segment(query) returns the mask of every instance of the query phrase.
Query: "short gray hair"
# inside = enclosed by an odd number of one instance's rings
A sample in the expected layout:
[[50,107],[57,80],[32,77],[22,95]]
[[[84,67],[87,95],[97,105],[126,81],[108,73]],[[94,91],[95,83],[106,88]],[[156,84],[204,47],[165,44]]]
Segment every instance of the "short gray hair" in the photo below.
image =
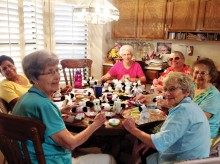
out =
[[47,65],[51,66],[58,65],[59,61],[58,57],[53,53],[45,50],[42,50],[38,51],[31,53],[24,57],[22,64],[23,70],[25,74],[31,83],[33,84],[33,80],[38,79],[38,77],[44,70]]
[[128,50],[133,56],[134,52],[133,47],[130,45],[123,45],[120,49],[120,56],[124,55],[122,54],[124,50]]
[[184,93],[189,93],[190,96],[193,100],[194,94],[194,84],[193,80],[191,76],[187,74],[179,72],[172,72],[170,73],[164,78],[163,85],[166,86],[168,82],[172,81],[173,82],[177,82],[179,86],[183,92]]

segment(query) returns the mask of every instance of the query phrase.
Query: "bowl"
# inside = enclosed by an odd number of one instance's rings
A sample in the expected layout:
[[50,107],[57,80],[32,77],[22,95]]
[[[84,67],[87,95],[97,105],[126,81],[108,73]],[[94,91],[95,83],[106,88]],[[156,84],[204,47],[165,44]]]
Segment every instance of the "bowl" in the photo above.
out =
[[114,126],[118,126],[120,124],[120,120],[116,118],[111,118],[113,119],[109,119],[108,123],[109,121],[109,125]]

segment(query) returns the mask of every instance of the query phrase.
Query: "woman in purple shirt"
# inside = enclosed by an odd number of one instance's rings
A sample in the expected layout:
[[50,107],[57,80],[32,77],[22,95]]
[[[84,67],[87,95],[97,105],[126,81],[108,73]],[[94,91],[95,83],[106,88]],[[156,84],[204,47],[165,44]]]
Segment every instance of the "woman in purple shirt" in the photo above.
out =
[[140,83],[144,83],[146,82],[146,78],[144,73],[139,63],[132,60],[133,56],[133,50],[132,46],[128,45],[123,45],[120,49],[120,56],[121,56],[123,60],[119,62],[116,63],[109,71],[109,72],[104,75],[101,79],[102,80],[106,81],[111,79],[116,78],[123,81],[123,80],[127,79],[132,82],[135,82],[139,80],[142,82]]

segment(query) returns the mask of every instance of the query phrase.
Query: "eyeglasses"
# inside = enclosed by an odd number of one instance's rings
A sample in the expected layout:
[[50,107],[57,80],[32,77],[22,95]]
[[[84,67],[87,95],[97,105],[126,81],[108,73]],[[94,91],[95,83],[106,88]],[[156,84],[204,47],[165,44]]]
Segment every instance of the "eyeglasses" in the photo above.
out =
[[200,74],[202,76],[208,75],[209,73],[205,71],[195,71],[192,73],[196,75]]
[[181,87],[171,87],[169,88],[164,88],[164,92],[173,92],[177,90],[177,89]]
[[176,60],[176,61],[180,59],[180,57],[177,57],[173,58],[169,58],[169,62],[170,61]]
[[59,69],[55,70],[51,70],[48,72],[44,73],[40,73],[40,75],[44,75],[55,76],[56,73],[60,74],[60,73],[62,69]]

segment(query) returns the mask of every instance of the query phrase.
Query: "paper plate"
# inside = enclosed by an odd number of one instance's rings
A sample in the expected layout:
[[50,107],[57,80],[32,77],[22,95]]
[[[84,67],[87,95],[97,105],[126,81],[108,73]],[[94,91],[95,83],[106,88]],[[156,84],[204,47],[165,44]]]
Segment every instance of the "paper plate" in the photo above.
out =
[[120,124],[120,120],[115,118],[111,118],[113,119],[109,119],[109,121],[108,121],[110,125],[115,126],[116,126]]

